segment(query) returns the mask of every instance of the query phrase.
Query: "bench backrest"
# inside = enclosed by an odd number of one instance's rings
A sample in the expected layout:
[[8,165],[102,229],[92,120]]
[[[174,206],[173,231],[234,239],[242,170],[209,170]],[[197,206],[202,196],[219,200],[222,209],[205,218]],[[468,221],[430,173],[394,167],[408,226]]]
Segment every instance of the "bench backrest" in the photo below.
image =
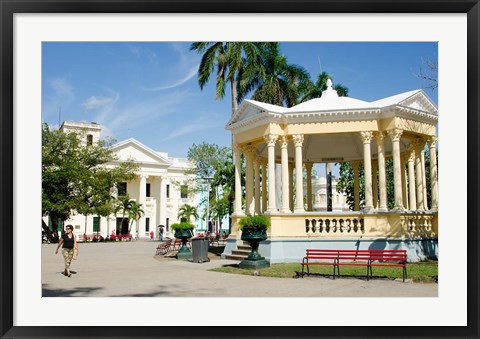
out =
[[407,257],[406,250],[347,250],[317,249],[307,249],[305,258],[312,259],[324,259],[359,260],[386,261],[406,261]]
[[407,259],[407,255],[406,250],[369,250],[371,251],[370,256],[372,261],[406,261]]

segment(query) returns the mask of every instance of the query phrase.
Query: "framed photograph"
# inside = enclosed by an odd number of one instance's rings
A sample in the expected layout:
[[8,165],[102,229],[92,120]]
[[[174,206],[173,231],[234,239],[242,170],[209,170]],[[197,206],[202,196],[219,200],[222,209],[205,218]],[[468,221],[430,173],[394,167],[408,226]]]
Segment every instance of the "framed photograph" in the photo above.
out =
[[[1,34],[1,123],[0,172],[2,236],[1,241],[1,338],[71,337],[172,338],[220,337],[225,338],[276,337],[349,338],[382,337],[429,337],[478,338],[478,221],[479,95],[479,26],[480,6],[478,1],[457,0],[412,2],[404,0],[393,1],[249,1],[162,1],[95,1],[89,2],[0,0]],[[334,297],[330,295],[306,297],[171,297],[144,295],[111,298],[72,296],[56,286],[55,298],[42,295],[42,267],[39,219],[42,201],[42,107],[44,74],[43,49],[47,43],[134,42],[191,42],[196,41],[251,41],[360,43],[394,43],[417,42],[438,44],[439,180],[439,240],[438,297]],[[91,96],[87,104],[94,106],[106,102],[108,98]],[[51,63],[49,71],[55,74],[55,65]],[[221,122],[222,134],[227,121]],[[94,62],[96,55],[84,63]],[[77,261],[83,260],[81,250]]]

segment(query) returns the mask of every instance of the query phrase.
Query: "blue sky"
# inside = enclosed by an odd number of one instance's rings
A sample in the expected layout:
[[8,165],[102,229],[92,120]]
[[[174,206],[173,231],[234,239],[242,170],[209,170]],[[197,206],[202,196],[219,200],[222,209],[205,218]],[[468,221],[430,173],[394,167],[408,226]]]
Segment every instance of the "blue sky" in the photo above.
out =
[[[110,136],[119,141],[132,137],[156,151],[168,152],[170,156],[186,157],[188,148],[194,143],[206,142],[229,146],[231,141],[231,134],[223,128],[231,115],[231,97],[228,89],[223,100],[215,100],[215,75],[202,92],[198,84],[196,74],[201,55],[189,50],[190,42],[43,42],[42,47],[42,121],[58,127],[60,110],[61,120],[92,121],[102,124],[103,136]],[[427,84],[416,76],[424,60],[437,61],[437,42],[413,42],[371,43],[355,42],[349,43],[281,42],[281,50],[290,62],[304,67],[314,80],[321,70],[333,75],[334,83],[340,83],[349,88],[349,97],[370,101],[416,89],[423,88],[434,102],[438,103],[438,92],[425,89]]]

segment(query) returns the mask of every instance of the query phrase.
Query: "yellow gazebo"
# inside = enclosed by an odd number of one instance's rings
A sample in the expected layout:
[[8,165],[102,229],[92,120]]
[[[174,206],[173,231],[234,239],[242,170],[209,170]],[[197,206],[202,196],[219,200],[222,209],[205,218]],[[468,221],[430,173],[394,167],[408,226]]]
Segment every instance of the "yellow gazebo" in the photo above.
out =
[[[299,261],[304,256],[306,248],[352,249],[357,248],[399,248],[408,250],[409,260],[414,261],[437,256],[438,218],[438,190],[436,144],[436,126],[438,119],[438,108],[421,89],[407,92],[372,102],[368,102],[348,97],[339,97],[328,79],[328,89],[324,91],[321,98],[311,100],[290,108],[283,107],[245,99],[225,127],[233,133],[235,172],[235,200],[231,234],[223,255],[228,258],[235,251],[240,241],[240,232],[237,228],[238,220],[244,215],[263,214],[270,216],[272,226],[269,231],[269,239],[260,245],[259,252],[273,263]],[[355,208],[348,212],[314,212],[312,206],[312,168],[315,163],[351,162],[355,175],[354,184]],[[394,161],[394,209],[388,209],[385,161],[390,158]],[[363,163],[365,188],[364,208],[360,210],[358,168]],[[430,188],[426,184],[424,149],[427,143],[430,154]],[[242,152],[245,160],[245,203],[242,208],[241,166]],[[280,176],[281,192],[276,191],[276,176]],[[427,206],[427,190],[431,192],[431,206]],[[277,174],[274,166],[281,163],[281,171]],[[281,199],[281,204],[276,206],[277,194]],[[305,168],[306,178],[302,175]]]

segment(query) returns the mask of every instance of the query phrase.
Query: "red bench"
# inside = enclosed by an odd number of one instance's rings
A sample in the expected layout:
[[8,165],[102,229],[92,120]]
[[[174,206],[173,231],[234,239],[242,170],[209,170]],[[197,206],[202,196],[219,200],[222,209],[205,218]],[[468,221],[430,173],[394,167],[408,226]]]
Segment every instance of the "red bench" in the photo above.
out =
[[340,266],[364,266],[367,270],[366,274],[367,280],[373,276],[372,267],[375,266],[380,266],[403,267],[403,282],[407,276],[406,269],[407,257],[406,250],[342,250],[320,249],[306,249],[306,255],[302,261],[302,278],[304,275],[304,268],[307,267],[307,274],[310,274],[309,269],[309,265],[322,265],[333,266],[333,279],[335,279],[335,274],[340,275]]
[[171,239],[167,239],[164,243],[158,245],[156,249],[156,255],[163,254],[167,254],[172,246],[172,241]]
[[130,234],[121,234],[116,237],[121,241],[123,240],[130,241],[132,240],[132,235]]

